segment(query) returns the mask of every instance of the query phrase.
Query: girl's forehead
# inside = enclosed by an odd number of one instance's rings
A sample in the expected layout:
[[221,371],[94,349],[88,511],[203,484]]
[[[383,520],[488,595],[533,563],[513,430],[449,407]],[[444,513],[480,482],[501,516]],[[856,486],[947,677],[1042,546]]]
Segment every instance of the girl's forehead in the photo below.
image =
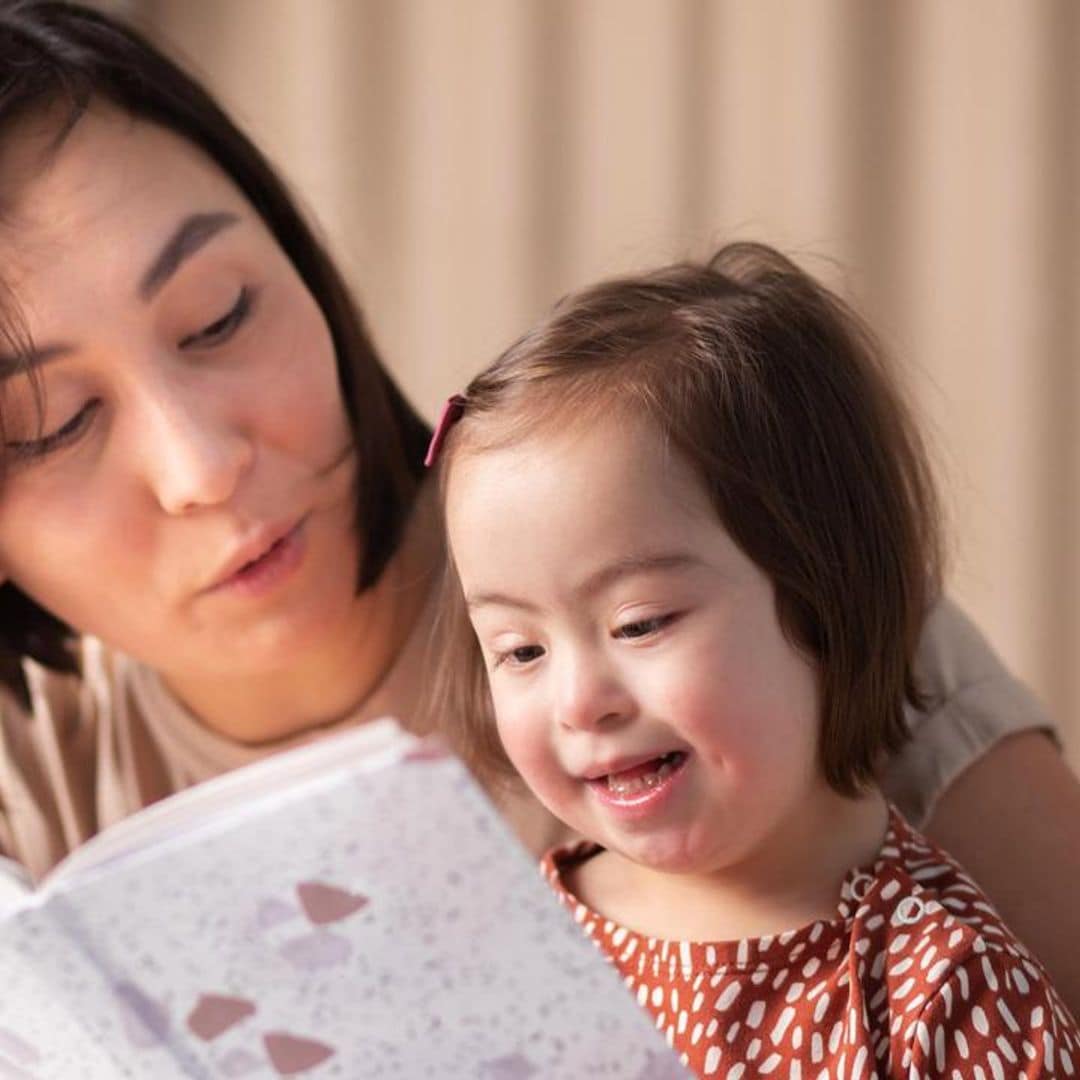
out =
[[735,581],[758,574],[736,547],[715,510],[695,469],[645,421],[631,422],[625,417],[606,417],[591,425],[575,424],[568,430],[541,429],[514,445],[462,455],[450,472],[446,513],[450,549],[466,593],[508,592],[508,582],[570,597],[581,592],[585,581],[600,580],[601,568],[670,565],[709,567]]
[[445,483],[450,516],[465,509],[486,506],[496,515],[519,499],[536,504],[590,507],[602,493],[628,503],[632,501],[654,506],[676,500],[696,514],[709,507],[703,486],[689,464],[670,445],[651,421],[626,410],[584,419],[566,416],[562,423],[546,422],[528,427],[517,436],[505,429],[495,442],[473,442],[466,427],[464,441],[453,453]]

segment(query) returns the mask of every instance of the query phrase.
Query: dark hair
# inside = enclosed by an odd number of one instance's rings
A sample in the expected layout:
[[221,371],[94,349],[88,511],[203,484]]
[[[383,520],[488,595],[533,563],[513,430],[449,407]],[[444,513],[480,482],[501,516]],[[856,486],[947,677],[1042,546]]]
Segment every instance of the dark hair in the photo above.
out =
[[[5,0],[0,6],[0,144],[27,119],[59,110],[52,148],[58,147],[94,100],[109,102],[132,116],[171,130],[208,154],[243,193],[267,225],[322,310],[334,341],[340,385],[352,428],[357,457],[357,524],[362,539],[358,586],[362,590],[376,581],[396,548],[417,489],[429,430],[382,366],[359,313],[337,269],[300,214],[286,188],[262,154],[234,124],[204,88],[133,29],[98,12],[56,0]],[[74,671],[77,663],[70,647],[73,631],[8,582],[0,590],[0,679],[22,695],[21,656],[29,656],[54,669]],[[7,326],[0,328],[5,344],[18,346],[17,319],[8,291],[0,286]]]
[[[596,410],[630,409],[645,417],[696,470],[726,531],[773,582],[779,621],[792,644],[817,663],[821,690],[820,763],[833,789],[851,796],[872,779],[883,753],[898,749],[907,736],[903,703],[924,704],[913,677],[912,658],[925,616],[940,587],[938,506],[922,443],[872,337],[848,306],[787,259],[763,245],[737,244],[723,248],[706,266],[684,263],[594,286],[561,301],[550,315],[505,352],[467,387],[463,419],[447,434],[442,487],[457,458],[503,444],[541,425],[596,415]],[[451,562],[447,572],[441,628],[447,645],[434,696],[452,737],[480,773],[495,779],[510,767],[497,739],[482,658]]]

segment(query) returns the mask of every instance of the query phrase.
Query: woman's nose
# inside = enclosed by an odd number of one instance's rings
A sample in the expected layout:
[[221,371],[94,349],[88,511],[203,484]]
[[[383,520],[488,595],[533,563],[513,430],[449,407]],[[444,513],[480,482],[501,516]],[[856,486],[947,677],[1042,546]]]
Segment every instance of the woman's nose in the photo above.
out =
[[636,711],[636,703],[633,695],[618,671],[599,657],[590,655],[574,658],[565,664],[560,683],[557,707],[557,720],[562,727],[575,730],[611,729],[631,719]]
[[145,413],[140,445],[148,481],[160,506],[170,515],[184,514],[198,508],[224,504],[230,500],[254,460],[255,449],[249,434],[232,420],[227,403],[210,397],[204,389],[184,392],[173,389],[157,396]]

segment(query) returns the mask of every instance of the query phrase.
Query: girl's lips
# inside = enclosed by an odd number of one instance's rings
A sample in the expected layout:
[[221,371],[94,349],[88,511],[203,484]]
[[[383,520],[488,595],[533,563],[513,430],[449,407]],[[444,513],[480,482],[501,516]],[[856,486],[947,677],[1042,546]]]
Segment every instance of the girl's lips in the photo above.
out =
[[625,769],[585,781],[592,794],[607,807],[626,816],[642,816],[658,808],[661,803],[668,798],[682,776],[689,756],[685,751],[675,751],[639,763]]

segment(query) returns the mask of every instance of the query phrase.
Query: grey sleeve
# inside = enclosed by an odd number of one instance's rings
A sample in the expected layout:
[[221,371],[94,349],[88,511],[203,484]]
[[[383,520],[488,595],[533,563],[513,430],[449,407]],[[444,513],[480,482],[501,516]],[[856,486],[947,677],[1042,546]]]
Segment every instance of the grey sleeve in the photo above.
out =
[[1029,689],[1009,673],[973,623],[948,598],[938,602],[924,626],[916,661],[918,684],[928,693],[928,711],[906,710],[912,738],[885,766],[881,779],[884,793],[918,829],[924,826],[942,793],[965,770],[1009,734],[1039,729],[1058,739],[1051,719]]

